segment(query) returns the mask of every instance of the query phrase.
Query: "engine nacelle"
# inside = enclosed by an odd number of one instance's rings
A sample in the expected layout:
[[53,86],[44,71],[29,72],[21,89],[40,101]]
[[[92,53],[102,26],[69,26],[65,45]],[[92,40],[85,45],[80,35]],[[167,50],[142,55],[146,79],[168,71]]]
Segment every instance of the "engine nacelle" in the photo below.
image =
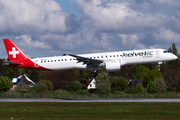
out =
[[121,67],[121,64],[119,60],[117,61],[110,61],[106,62],[106,66],[105,64],[106,68],[106,71],[110,72],[113,71],[120,71]]

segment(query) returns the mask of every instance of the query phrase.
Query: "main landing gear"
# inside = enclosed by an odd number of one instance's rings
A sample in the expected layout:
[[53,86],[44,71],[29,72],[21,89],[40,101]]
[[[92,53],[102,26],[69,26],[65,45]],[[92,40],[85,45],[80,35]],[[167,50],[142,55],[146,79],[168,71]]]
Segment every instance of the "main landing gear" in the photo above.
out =
[[95,78],[97,75],[97,73],[96,72],[92,72],[91,75],[91,76]]

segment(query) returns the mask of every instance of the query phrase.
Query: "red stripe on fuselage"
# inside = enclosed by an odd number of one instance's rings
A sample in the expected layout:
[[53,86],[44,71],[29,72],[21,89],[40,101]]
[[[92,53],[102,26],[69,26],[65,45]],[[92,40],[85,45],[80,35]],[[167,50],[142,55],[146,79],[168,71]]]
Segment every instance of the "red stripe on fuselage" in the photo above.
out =
[[9,66],[16,67],[24,68],[31,69],[44,70],[51,70],[49,69],[48,69],[39,65],[35,67],[35,63],[29,59],[25,59],[27,60],[16,61],[22,65],[17,65],[19,66],[15,65],[11,65]]

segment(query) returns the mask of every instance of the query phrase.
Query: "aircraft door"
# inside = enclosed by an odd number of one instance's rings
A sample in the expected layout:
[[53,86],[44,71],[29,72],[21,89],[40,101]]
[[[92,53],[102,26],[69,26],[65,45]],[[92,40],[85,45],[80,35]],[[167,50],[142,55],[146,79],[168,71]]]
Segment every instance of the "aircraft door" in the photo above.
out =
[[160,56],[160,55],[159,51],[154,52],[156,53],[156,57],[159,58]]
[[39,62],[40,61],[36,60],[35,60],[34,64],[35,62],[35,67],[39,67]]

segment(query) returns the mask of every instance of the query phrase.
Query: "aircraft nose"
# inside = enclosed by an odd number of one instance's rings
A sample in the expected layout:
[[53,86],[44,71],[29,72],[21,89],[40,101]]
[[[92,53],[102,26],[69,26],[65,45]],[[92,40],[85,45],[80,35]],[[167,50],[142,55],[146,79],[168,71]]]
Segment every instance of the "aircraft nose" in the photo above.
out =
[[177,59],[179,58],[175,55],[173,55],[173,59]]

